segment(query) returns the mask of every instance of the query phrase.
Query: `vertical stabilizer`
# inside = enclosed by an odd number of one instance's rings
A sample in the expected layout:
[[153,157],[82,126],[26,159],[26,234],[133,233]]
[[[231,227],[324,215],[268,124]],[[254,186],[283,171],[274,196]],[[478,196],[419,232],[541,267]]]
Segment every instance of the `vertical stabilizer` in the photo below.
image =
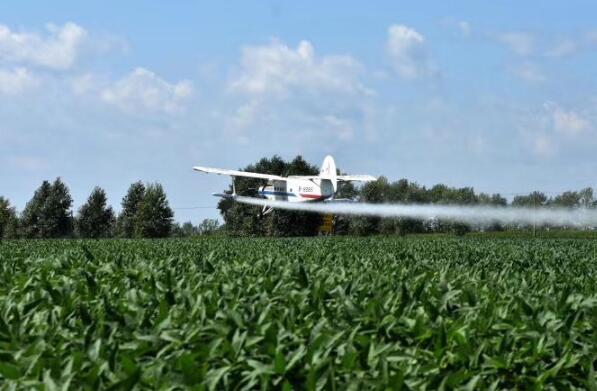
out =
[[325,158],[322,164],[319,176],[323,180],[330,180],[334,193],[337,191],[337,174],[335,162],[332,156],[328,155]]

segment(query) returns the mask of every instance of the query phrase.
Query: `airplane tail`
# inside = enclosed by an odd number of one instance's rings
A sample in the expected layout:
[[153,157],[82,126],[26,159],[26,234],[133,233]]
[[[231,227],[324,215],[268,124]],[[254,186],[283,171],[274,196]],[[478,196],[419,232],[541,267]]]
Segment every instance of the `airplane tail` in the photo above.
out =
[[322,164],[319,176],[322,181],[322,185],[326,181],[331,185],[334,193],[337,191],[337,174],[335,162],[332,156],[328,155],[325,158]]

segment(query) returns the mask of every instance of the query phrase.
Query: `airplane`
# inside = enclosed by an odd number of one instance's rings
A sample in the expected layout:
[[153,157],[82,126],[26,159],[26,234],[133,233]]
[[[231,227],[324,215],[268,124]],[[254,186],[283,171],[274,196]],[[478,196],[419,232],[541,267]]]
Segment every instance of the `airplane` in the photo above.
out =
[[[230,176],[232,180],[232,194],[222,193],[213,193],[212,195],[226,199],[234,200],[238,197],[234,182],[235,177],[253,178],[267,180],[267,184],[257,188],[257,195],[261,198],[277,201],[296,202],[346,202],[351,200],[341,199],[334,199],[338,182],[352,181],[368,182],[378,180],[372,175],[338,175],[333,157],[328,155],[323,161],[319,175],[313,176],[299,176],[295,175],[286,177],[275,175],[197,166],[192,169],[199,172]],[[272,207],[265,206],[261,214],[264,215],[272,211]]]

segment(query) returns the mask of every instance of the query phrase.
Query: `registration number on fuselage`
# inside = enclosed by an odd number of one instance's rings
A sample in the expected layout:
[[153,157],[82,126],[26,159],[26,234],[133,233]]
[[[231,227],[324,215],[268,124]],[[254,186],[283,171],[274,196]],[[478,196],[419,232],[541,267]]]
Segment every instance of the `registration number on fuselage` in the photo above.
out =
[[299,192],[308,193],[314,192],[313,187],[307,187],[299,186]]

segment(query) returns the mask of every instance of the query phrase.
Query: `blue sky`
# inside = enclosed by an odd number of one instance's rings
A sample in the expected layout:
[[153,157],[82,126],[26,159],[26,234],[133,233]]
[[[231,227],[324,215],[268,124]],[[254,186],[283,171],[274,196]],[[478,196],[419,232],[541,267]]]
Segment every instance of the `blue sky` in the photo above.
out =
[[95,185],[105,188],[116,210],[129,184],[137,180],[162,182],[179,221],[217,217],[216,200],[208,194],[227,188],[228,180],[191,172],[193,164],[239,169],[263,156],[280,155],[287,159],[299,154],[317,165],[329,152],[345,172],[383,175],[394,181],[404,177],[425,185],[440,183],[511,195],[537,189],[552,192],[595,186],[597,134],[597,4],[591,1],[410,2],[380,1],[373,6],[360,2],[175,2],[55,2],[5,1],[0,6],[0,192],[21,210],[42,180],[61,176],[69,186],[77,209]]

